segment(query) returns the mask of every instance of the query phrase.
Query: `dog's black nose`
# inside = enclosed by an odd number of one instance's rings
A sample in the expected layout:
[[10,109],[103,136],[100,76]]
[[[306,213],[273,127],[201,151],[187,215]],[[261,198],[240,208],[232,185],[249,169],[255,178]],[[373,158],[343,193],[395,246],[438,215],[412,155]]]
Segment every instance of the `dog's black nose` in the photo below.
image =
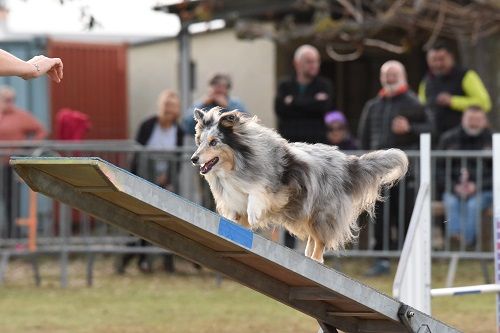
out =
[[195,164],[199,161],[199,157],[198,156],[194,156],[191,158],[191,162],[194,164]]

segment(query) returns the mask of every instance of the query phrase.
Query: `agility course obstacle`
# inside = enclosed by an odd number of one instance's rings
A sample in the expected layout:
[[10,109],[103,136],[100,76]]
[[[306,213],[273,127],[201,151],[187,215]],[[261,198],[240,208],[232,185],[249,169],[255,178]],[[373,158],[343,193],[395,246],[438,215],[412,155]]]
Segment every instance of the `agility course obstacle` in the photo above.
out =
[[[461,296],[474,294],[497,293],[496,306],[496,332],[500,333],[500,196],[495,194],[493,203],[494,211],[493,228],[495,259],[495,284],[491,284],[431,289],[430,268],[431,270],[430,235],[431,222],[430,211],[431,200],[430,191],[430,159],[431,155],[430,134],[420,134],[420,186],[411,220],[400,259],[393,286],[393,296],[398,299],[409,304],[427,314],[431,315],[431,297],[452,296]],[[500,134],[493,134],[493,166],[500,166]],[[494,168],[493,177],[494,193],[500,193],[500,168]],[[454,257],[451,264],[456,266],[458,258]]]
[[256,234],[202,207],[98,158],[12,158],[11,165],[32,189],[79,209],[193,261],[219,272],[246,286],[310,316],[317,320],[323,332],[374,332],[459,332],[453,328],[403,303],[385,295],[311,259]]

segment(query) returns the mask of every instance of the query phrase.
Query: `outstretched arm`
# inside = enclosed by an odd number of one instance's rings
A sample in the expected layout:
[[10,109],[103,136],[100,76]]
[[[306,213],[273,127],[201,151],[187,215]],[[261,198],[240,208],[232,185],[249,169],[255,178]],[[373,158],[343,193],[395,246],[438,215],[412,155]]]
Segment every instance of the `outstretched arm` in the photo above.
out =
[[470,106],[475,105],[480,106],[485,112],[489,112],[491,109],[491,99],[488,92],[480,78],[478,74],[474,70],[469,70],[465,75],[462,83],[462,87],[466,95],[467,96],[451,96],[451,108],[455,110],[464,111]]
[[54,81],[59,83],[62,79],[63,75],[63,64],[60,58],[50,58],[40,55],[34,57],[28,61],[24,61],[18,58],[6,51],[0,49],[0,76],[18,76],[24,79],[32,79],[46,74]]

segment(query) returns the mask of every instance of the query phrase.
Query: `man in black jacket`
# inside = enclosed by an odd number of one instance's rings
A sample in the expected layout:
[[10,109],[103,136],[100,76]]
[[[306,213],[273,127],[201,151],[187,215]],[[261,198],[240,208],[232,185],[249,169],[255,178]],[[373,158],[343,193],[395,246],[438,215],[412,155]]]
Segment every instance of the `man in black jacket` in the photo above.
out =
[[333,103],[333,98],[332,85],[330,81],[322,77],[318,76],[320,68],[320,55],[317,49],[310,45],[302,45],[295,51],[293,64],[295,69],[295,75],[283,81],[279,85],[277,95],[275,98],[275,110],[278,120],[278,132],[285,138],[292,142],[327,143],[326,132],[326,128],[323,120],[325,113],[332,109]]
[[[320,55],[318,51],[315,47],[306,44],[301,46],[295,51],[294,56],[293,63],[296,74],[280,82],[274,104],[278,122],[278,131],[283,137],[291,142],[328,143],[326,126],[324,122],[324,117],[327,112],[332,109],[333,101],[331,82],[325,78],[319,77],[320,63]],[[295,238],[285,231],[284,240],[285,247],[295,248]]]
[[[432,131],[432,122],[429,112],[420,104],[416,95],[409,88],[407,82],[405,68],[400,62],[392,60],[383,64],[380,71],[380,79],[382,87],[377,97],[367,102],[362,113],[358,131],[358,139],[363,150],[372,150],[385,149],[394,147],[405,150],[418,148],[420,134]],[[401,245],[404,239],[395,239],[391,237],[391,227],[400,228],[405,228],[411,214],[412,206],[411,190],[413,185],[413,180],[408,174],[405,180],[406,186],[401,185],[393,187],[390,191],[390,199],[383,203],[379,202],[376,206],[375,241],[375,250],[396,250],[399,242]],[[385,258],[378,258],[366,275],[373,276],[389,273],[389,260]],[[403,187],[407,190],[402,193],[406,199],[400,202],[400,191]],[[401,209],[404,220],[398,224],[399,213]],[[384,243],[390,247],[384,247]],[[399,235],[403,234],[401,229]]]
[[[448,235],[452,240],[465,241],[465,245],[470,247],[475,244],[477,219],[483,210],[491,206],[492,202],[492,163],[491,159],[484,160],[480,171],[481,179],[477,179],[477,158],[471,158],[467,159],[459,158],[452,159],[451,170],[452,183],[445,190],[443,197],[447,223]],[[442,150],[492,150],[492,133],[488,126],[486,114],[480,106],[472,106],[467,108],[462,118],[461,125],[449,130],[442,135],[438,148]],[[437,179],[444,179],[443,176]]]

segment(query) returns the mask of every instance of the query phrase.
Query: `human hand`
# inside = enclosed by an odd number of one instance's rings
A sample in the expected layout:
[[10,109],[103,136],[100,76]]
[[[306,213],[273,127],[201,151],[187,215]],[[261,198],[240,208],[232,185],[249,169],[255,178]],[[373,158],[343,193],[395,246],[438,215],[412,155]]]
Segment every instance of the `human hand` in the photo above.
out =
[[407,118],[402,116],[398,116],[393,119],[391,128],[394,133],[398,135],[406,134],[410,132],[411,127]]
[[459,183],[454,186],[454,191],[457,196],[463,199],[466,199],[467,197],[467,192],[464,186],[464,184]]
[[456,194],[463,199],[466,199],[476,193],[477,187],[476,189],[476,184],[473,182],[468,181],[468,182],[456,184],[454,188]]
[[468,183],[464,184],[464,190],[467,196],[468,197],[469,197],[476,193],[476,184],[473,182],[466,182]]
[[324,92],[318,92],[318,93],[314,95],[316,96],[314,98],[318,101],[326,101],[328,98],[328,94]]
[[63,64],[60,58],[49,58],[39,54],[26,62],[33,65],[33,71],[24,77],[24,79],[35,78],[47,74],[49,78],[58,83],[62,81],[63,75]]
[[450,94],[446,92],[439,93],[436,99],[436,103],[441,106],[450,106],[451,104],[451,94]]
[[286,105],[290,105],[293,101],[293,96],[291,95],[287,95],[286,97],[285,95],[284,102]]
[[221,107],[226,108],[228,105],[228,100],[226,96],[225,95],[217,94],[215,95],[214,95],[213,99],[215,103],[216,104]]

